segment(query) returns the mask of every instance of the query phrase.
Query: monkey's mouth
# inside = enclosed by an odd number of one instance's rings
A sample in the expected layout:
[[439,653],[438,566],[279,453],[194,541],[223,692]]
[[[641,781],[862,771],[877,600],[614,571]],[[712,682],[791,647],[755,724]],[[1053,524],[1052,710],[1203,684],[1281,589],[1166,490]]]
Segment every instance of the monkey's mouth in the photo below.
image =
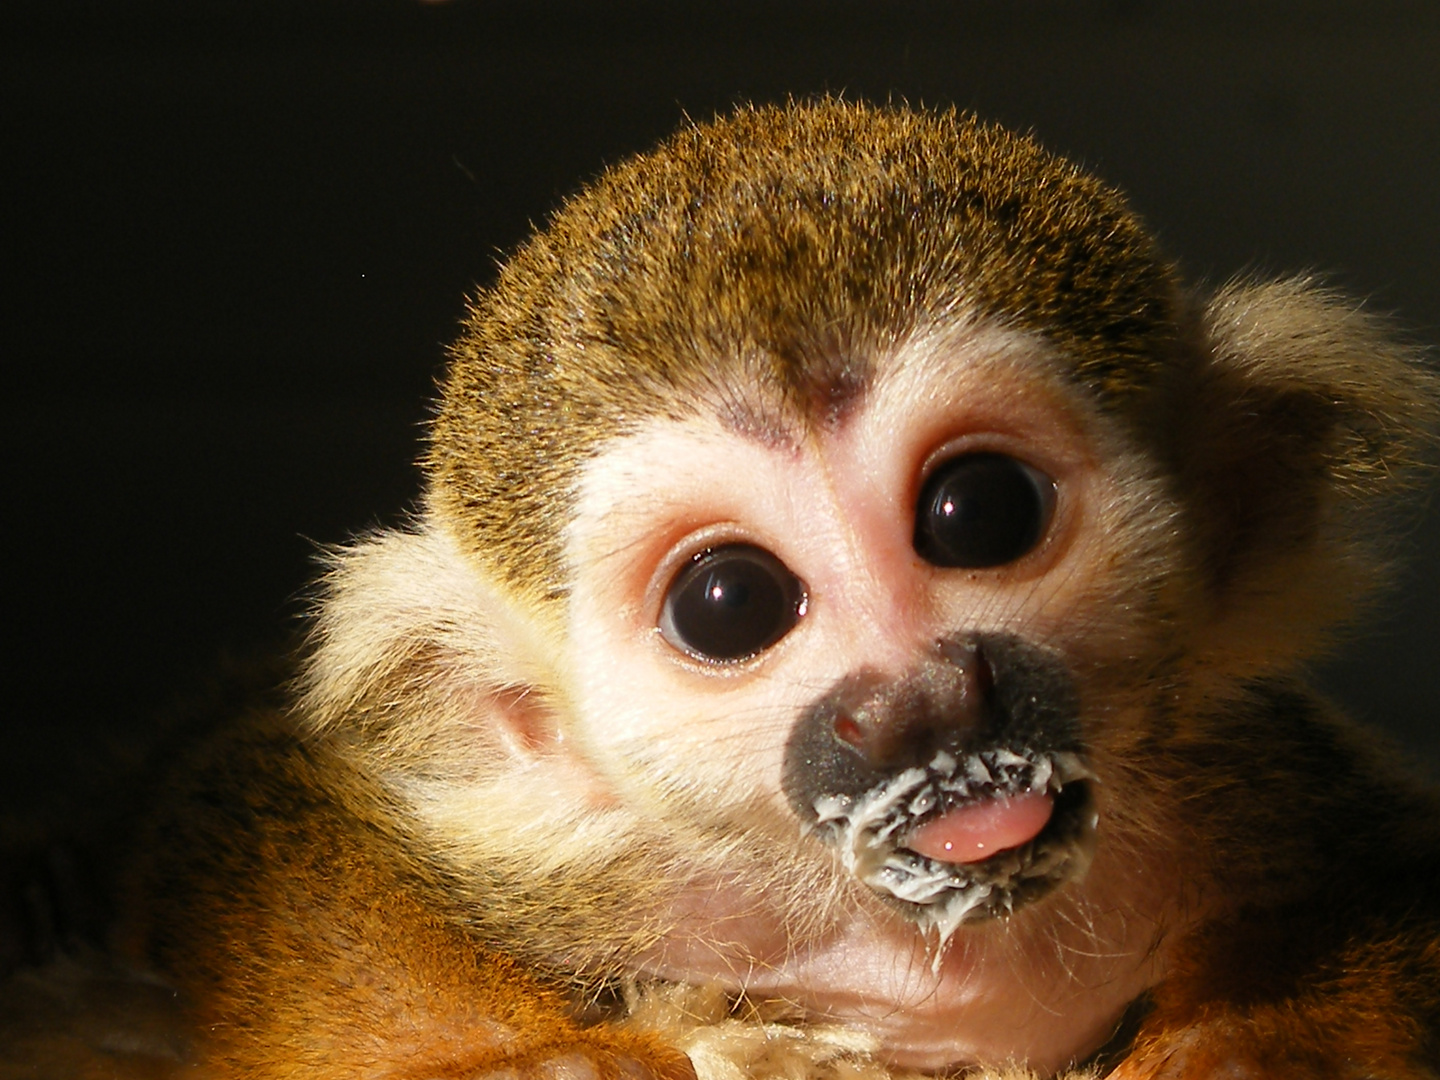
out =
[[925,930],[935,929],[942,945],[961,923],[1005,914],[1086,872],[1092,855],[1096,818],[1091,790],[1094,777],[1077,752],[995,748],[959,756],[940,749],[926,766],[908,768],[860,796],[825,795],[814,798],[814,832],[839,851],[845,867],[862,881],[890,899]]

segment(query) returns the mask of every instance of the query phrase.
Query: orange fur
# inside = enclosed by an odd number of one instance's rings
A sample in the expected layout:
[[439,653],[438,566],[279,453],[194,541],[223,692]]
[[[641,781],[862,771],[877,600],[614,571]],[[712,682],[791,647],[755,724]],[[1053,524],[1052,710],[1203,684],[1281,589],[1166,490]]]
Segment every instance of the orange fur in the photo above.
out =
[[190,1023],[201,1039],[205,1078],[377,1077],[459,1080],[503,1067],[528,1071],[541,1062],[581,1055],[608,1075],[623,1073],[626,1061],[643,1058],[657,1076],[684,1076],[683,1059],[642,1036],[575,1024],[561,995],[505,956],[484,948],[463,931],[463,914],[451,910],[441,886],[408,851],[401,823],[386,813],[388,800],[328,749],[299,744],[283,717],[262,713],[198,751],[182,773],[188,790],[175,793],[186,813],[158,822],[141,847],[148,855],[133,871],[147,894],[117,930],[119,953],[158,967],[186,991]]

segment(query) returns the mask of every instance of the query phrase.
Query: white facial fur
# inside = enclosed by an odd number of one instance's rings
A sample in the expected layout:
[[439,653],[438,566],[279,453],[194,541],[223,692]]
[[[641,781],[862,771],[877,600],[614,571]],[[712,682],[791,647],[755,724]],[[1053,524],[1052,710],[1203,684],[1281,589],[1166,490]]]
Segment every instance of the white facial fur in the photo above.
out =
[[[775,446],[730,430],[717,418],[657,423],[608,447],[587,471],[569,541],[574,574],[567,668],[585,708],[576,736],[627,801],[669,798],[678,786],[715,809],[761,800],[788,814],[778,799],[780,753],[794,715],[837,679],[861,666],[899,675],[935,640],[957,630],[1008,631],[1051,643],[1084,636],[1086,650],[1126,650],[1126,619],[1096,619],[1100,609],[1124,603],[1119,586],[1135,577],[1128,537],[1150,542],[1149,520],[1165,509],[1099,416],[1085,414],[1059,386],[1046,389],[1037,344],[993,331],[940,345],[917,346],[898,356],[869,399],[839,429]],[[1055,519],[1038,548],[1012,565],[981,571],[936,569],[912,549],[915,501],[927,466],[964,450],[999,450],[1020,458],[1057,481]],[[753,660],[721,665],[689,659],[664,641],[655,627],[665,589],[694,553],[738,540],[772,552],[806,584],[807,612],[788,636]],[[653,756],[657,772],[634,767]]]
[[[835,430],[760,438],[730,429],[719,417],[656,423],[607,447],[588,470],[569,540],[575,583],[568,634],[574,700],[584,703],[573,746],[620,805],[653,821],[673,822],[698,855],[751,836],[826,862],[824,851],[805,852],[779,782],[786,736],[803,709],[842,676],[863,667],[899,676],[938,639],[957,630],[1010,632],[1079,652],[1125,654],[1138,628],[1125,616],[1145,603],[1126,594],[1170,512],[1117,434],[1048,375],[1040,344],[1014,335],[973,330],[909,347],[887,362],[873,390]],[[714,900],[668,943],[649,952],[646,966],[673,977],[717,977],[797,999],[811,1009],[872,1025],[897,1061],[929,1067],[970,1059],[1020,1058],[1055,1067],[1101,1042],[1125,1004],[1157,976],[1159,958],[1150,954],[1164,913],[1106,897],[1131,875],[1118,867],[1113,845],[1091,884],[1078,890],[1087,905],[1069,946],[1043,912],[1025,912],[1010,923],[965,929],[939,965],[911,926],[844,891],[838,905],[821,893],[810,900],[830,916],[813,939],[795,940],[803,896],[765,908],[752,896],[734,901],[745,914],[723,943],[706,942],[702,919],[718,917]],[[929,465],[964,450],[1005,451],[1054,478],[1058,494],[1054,520],[1039,547],[1012,565],[984,571],[937,570],[915,554],[912,539],[917,492]],[[655,629],[666,586],[697,551],[734,541],[755,544],[779,558],[806,586],[806,611],[790,634],[752,660],[716,665],[685,656]],[[1049,919],[1075,918],[1074,897],[1058,902]],[[1079,948],[1102,954],[1081,961]]]

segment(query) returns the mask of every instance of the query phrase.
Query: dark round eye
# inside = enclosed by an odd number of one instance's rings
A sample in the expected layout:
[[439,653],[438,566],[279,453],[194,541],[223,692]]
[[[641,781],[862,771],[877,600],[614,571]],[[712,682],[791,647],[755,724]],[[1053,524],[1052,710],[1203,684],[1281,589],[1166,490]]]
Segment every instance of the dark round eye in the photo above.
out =
[[928,562],[939,567],[982,568],[1000,566],[1023,557],[1037,545],[1052,517],[1056,490],[1052,479],[1030,466],[1004,454],[983,452],[962,455],[940,465],[925,481],[918,501],[913,547]]
[[658,624],[659,632],[672,646],[698,659],[717,662],[741,660],[759,654],[790,631],[803,613],[805,596],[803,584],[773,555],[753,545],[735,544],[701,552],[676,577],[667,590]]

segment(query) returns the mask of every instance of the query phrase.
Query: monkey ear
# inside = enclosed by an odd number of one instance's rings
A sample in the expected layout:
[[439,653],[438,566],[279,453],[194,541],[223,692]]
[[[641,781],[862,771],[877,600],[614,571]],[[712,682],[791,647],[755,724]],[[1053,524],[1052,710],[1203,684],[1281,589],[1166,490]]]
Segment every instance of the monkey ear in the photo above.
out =
[[542,754],[558,735],[555,659],[560,645],[535,619],[526,617],[462,553],[441,529],[423,526],[415,532],[383,531],[329,554],[298,689],[298,712],[305,727],[363,751],[375,767],[387,772],[474,773],[514,758]]
[[1169,431],[1162,433],[1198,545],[1201,581],[1213,604],[1213,648],[1228,653],[1226,669],[1294,660],[1320,646],[1325,630],[1353,613],[1356,605],[1385,577],[1395,495],[1419,481],[1433,456],[1439,402],[1436,377],[1425,369],[1419,349],[1403,341],[1386,322],[1302,277],[1270,283],[1234,282],[1219,290],[1202,311],[1201,343],[1193,380],[1177,386],[1170,408],[1161,411]]

